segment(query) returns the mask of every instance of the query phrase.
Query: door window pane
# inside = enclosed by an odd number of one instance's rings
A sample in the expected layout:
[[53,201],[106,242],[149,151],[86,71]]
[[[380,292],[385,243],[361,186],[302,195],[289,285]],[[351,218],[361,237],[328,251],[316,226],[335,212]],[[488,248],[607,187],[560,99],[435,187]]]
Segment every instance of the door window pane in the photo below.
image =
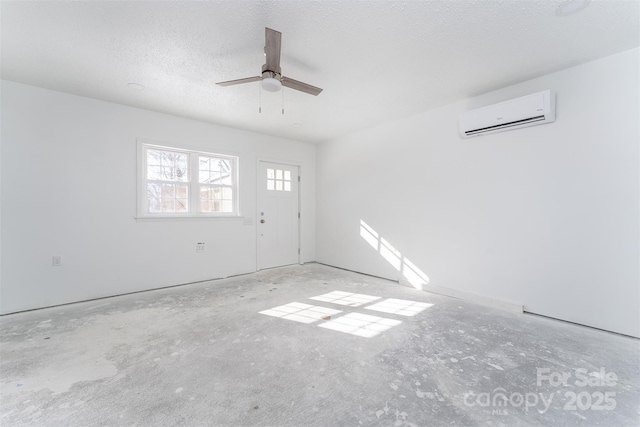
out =
[[267,169],[267,190],[274,191],[292,191],[291,180],[291,171],[286,170],[272,169]]

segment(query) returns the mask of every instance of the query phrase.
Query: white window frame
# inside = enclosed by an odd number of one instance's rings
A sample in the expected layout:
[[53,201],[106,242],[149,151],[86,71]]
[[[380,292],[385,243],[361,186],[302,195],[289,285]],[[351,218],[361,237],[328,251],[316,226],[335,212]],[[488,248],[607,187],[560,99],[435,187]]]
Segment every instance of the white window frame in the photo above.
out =
[[[239,156],[189,149],[179,145],[159,143],[146,140],[138,139],[137,202],[137,218],[142,219],[199,218],[241,218],[239,210]],[[188,169],[187,173],[188,195],[188,212],[147,212],[147,185],[148,181],[147,176],[147,149],[184,153],[188,155]],[[199,212],[199,206],[200,202],[199,161],[200,156],[220,158],[230,160],[232,169],[231,175],[233,184],[224,187],[231,187],[233,196],[232,212]],[[210,183],[204,186],[211,187]]]

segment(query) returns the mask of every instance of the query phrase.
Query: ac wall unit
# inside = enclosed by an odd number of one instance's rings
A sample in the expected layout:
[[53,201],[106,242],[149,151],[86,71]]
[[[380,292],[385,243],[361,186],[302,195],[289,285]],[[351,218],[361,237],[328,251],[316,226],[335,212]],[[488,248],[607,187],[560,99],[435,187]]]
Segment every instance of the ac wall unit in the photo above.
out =
[[480,135],[510,130],[536,125],[555,122],[555,95],[550,89],[540,92],[465,112],[460,115],[459,128],[461,136],[465,138]]

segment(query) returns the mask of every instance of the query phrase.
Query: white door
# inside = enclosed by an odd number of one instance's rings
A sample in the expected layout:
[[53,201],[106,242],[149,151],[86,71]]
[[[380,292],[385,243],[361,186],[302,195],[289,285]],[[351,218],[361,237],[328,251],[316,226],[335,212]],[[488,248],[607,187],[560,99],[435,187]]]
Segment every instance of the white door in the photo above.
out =
[[299,263],[299,207],[298,203],[299,191],[299,172],[297,166],[265,162],[260,160],[258,170],[258,203],[257,222],[258,244],[258,270],[263,269]]

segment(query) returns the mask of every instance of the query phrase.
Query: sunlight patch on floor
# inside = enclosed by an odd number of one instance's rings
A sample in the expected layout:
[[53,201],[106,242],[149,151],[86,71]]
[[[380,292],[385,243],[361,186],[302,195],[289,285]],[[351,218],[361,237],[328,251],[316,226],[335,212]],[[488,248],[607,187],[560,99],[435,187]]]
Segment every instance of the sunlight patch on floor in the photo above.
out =
[[308,324],[318,321],[327,316],[332,316],[341,313],[341,311],[324,307],[294,302],[288,304],[259,312],[261,314],[285,319]]
[[369,338],[377,335],[389,329],[402,323],[401,321],[397,320],[357,313],[349,313],[345,315],[328,321],[318,325],[318,327],[346,333],[357,336]]
[[351,293],[339,291],[333,291],[333,292],[309,298],[313,300],[348,306],[357,307],[371,302],[377,300],[381,299],[381,297],[361,294]]
[[[307,324],[323,321],[316,326],[365,338],[370,338],[401,324],[403,321],[355,312],[342,313],[343,311],[325,307],[296,302],[292,302],[287,304],[258,312],[261,314]],[[383,297],[339,291],[333,291],[325,294],[308,298],[315,301],[342,305],[354,308],[370,310],[403,316],[414,316],[433,305],[429,303],[401,299],[389,298],[383,299]]]
[[407,300],[390,298],[366,307],[364,309],[405,316],[413,316],[432,306],[434,304]]

